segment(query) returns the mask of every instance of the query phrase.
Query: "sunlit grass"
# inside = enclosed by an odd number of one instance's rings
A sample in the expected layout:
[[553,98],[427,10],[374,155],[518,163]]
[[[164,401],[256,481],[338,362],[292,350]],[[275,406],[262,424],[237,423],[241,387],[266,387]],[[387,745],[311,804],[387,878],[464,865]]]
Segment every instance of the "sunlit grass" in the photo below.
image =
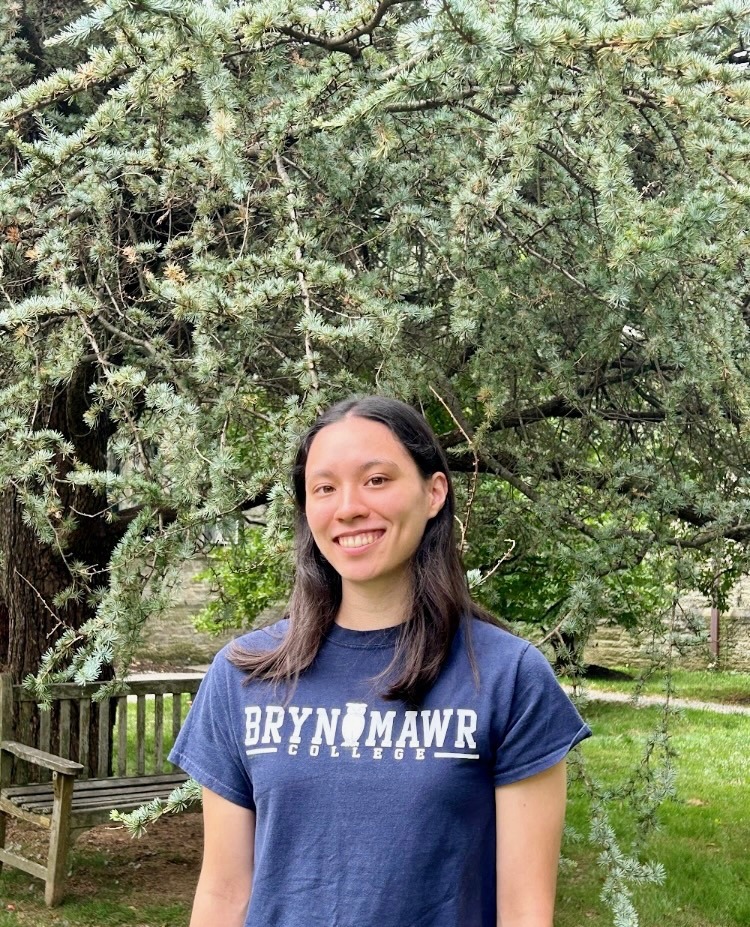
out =
[[[747,851],[750,844],[750,717],[685,710],[672,720],[674,746],[678,753],[676,761],[676,797],[663,805],[658,814],[660,828],[647,841],[640,858],[661,862],[668,873],[664,885],[639,887],[634,893],[642,927],[746,927],[750,922],[750,868]],[[657,726],[660,710],[591,702],[586,715],[596,735],[583,746],[590,772],[610,787],[616,785],[634,768],[646,735]],[[598,899],[603,875],[597,872],[596,851],[585,844],[568,843],[565,853],[577,866],[561,875],[556,927],[579,927],[583,924],[611,927],[612,917]],[[588,826],[588,805],[581,782],[572,783],[568,821],[585,834]],[[634,828],[626,808],[612,807],[612,819],[627,851]]]

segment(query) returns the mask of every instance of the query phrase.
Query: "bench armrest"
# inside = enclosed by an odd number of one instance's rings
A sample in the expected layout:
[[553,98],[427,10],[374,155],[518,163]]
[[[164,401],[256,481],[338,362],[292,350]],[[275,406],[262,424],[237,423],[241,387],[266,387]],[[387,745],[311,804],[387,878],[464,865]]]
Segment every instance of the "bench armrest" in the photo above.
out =
[[0,752],[6,752],[12,754],[21,759],[31,763],[64,775],[76,776],[85,768],[80,764],[14,741],[8,741],[2,740],[0,744]]

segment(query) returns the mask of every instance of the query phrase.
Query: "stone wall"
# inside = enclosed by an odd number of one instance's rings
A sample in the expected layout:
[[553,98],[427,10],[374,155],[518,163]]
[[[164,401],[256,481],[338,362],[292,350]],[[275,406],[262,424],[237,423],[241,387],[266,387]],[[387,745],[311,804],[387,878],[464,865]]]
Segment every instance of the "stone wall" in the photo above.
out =
[[206,568],[206,559],[198,558],[183,567],[174,605],[161,617],[146,623],[141,644],[136,654],[137,661],[167,665],[178,668],[194,665],[205,665],[210,663],[216,653],[229,641],[238,635],[237,631],[226,633],[216,636],[196,631],[194,627],[194,616],[209,600],[211,594],[209,581],[197,581],[196,576]]
[[[720,616],[719,660],[711,652],[709,644],[710,604],[699,595],[688,596],[681,603],[681,619],[672,638],[674,665],[687,669],[702,669],[713,668],[750,672],[750,582],[744,579],[733,593],[728,610]],[[649,634],[641,632],[637,637],[619,626],[610,626],[602,622],[592,637],[584,653],[584,661],[608,667],[621,666],[645,666],[652,662],[651,652],[655,647],[663,653],[669,648],[670,636],[668,628]]]

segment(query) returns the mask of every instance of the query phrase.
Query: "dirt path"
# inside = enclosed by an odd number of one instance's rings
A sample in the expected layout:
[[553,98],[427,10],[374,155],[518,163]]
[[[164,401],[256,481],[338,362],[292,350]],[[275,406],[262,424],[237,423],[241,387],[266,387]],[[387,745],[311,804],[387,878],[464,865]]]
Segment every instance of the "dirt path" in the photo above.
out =
[[[660,695],[642,695],[635,699],[632,694],[622,692],[606,691],[589,688],[585,690],[585,698],[594,701],[603,701],[621,703],[629,703],[637,707],[662,706],[665,702],[665,697]],[[670,703],[673,708],[708,711],[724,714],[731,714],[750,715],[750,706],[726,703],[706,702],[698,700],[677,698],[671,698]],[[566,687],[566,691],[571,692],[571,687]]]
[[[110,901],[115,906],[129,906],[133,911],[133,927],[157,926],[152,920],[144,921],[149,906],[169,903],[189,910],[198,878],[203,841],[202,818],[198,813],[166,815],[150,826],[143,838],[133,839],[121,825],[100,825],[80,835],[74,844],[70,862],[73,868],[66,883],[66,898],[62,908],[48,909],[44,906],[44,884],[40,881],[11,869],[12,885],[0,883],[0,924],[11,923],[2,917],[10,911],[19,927],[61,927],[71,924],[91,924],[85,906],[88,900]],[[44,865],[50,833],[29,823],[10,818],[7,828],[7,847]],[[113,916],[106,924],[124,923]],[[72,916],[66,917],[66,904]]]

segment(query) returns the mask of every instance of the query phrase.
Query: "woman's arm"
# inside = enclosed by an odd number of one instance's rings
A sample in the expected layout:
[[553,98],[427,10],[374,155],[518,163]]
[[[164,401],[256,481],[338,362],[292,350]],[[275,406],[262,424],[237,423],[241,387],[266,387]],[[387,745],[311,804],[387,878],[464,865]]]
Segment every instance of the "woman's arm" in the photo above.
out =
[[253,811],[232,803],[204,787],[203,792],[204,847],[203,860],[189,927],[243,927],[251,894],[254,858],[255,815]]
[[497,927],[552,927],[558,865],[566,802],[566,764],[564,759],[551,768],[525,779],[495,788],[497,831]]

